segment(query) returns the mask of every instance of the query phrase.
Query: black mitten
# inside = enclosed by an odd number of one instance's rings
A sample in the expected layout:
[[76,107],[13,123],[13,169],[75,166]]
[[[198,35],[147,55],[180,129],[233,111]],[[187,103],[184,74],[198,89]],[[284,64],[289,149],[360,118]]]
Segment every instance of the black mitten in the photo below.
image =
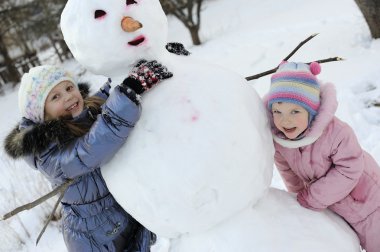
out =
[[119,90],[124,94],[137,105],[141,104],[140,103],[140,97],[134,90],[129,87],[125,85],[121,84],[120,86],[119,84]]
[[167,43],[166,48],[170,53],[174,53],[174,54],[187,56],[191,54],[188,50],[187,51],[183,45],[183,44],[176,42],[169,42],[171,43]]
[[141,60],[134,66],[130,75],[123,81],[122,85],[126,86],[134,90],[137,94],[141,94],[148,90],[162,80],[169,78],[173,76],[173,74],[167,70],[167,68],[159,63],[155,60],[151,61]]

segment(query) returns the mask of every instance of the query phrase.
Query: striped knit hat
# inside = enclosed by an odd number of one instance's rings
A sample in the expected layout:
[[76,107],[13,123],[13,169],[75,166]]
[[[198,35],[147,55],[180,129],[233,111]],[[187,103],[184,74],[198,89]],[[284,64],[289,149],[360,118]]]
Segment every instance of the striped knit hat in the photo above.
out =
[[310,65],[302,63],[288,62],[282,62],[280,65],[276,73],[271,76],[271,85],[268,97],[268,106],[271,111],[272,107],[272,104],[276,102],[284,102],[293,103],[301,106],[309,112],[309,123],[313,120],[320,106],[320,85],[315,75],[319,74],[321,70],[320,65],[316,62],[312,62]]
[[45,102],[48,95],[51,90],[57,85],[63,81],[69,81],[76,85],[77,85],[73,78],[71,74],[60,68],[55,66],[43,65],[45,66],[38,66],[30,69],[29,72],[24,74],[21,80],[21,84],[19,89],[18,96],[19,109],[22,116],[26,118],[31,120],[36,123],[40,123],[44,121],[44,112]]

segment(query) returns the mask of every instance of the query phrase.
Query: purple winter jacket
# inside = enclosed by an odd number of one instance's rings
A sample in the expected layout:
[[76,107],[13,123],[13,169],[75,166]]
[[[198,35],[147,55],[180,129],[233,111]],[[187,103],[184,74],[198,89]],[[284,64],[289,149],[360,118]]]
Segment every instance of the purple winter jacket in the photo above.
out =
[[[33,167],[37,169],[47,177],[54,187],[60,185],[68,179],[74,179],[75,183],[68,187],[61,201],[62,207],[62,229],[64,238],[68,251],[73,252],[81,251],[103,252],[107,251],[112,252],[122,251],[135,252],[150,252],[152,234],[121,208],[109,191],[101,173],[100,167],[109,160],[122,146],[140,115],[140,106],[136,104],[116,87],[108,97],[110,85],[106,84],[96,95],[107,100],[102,106],[101,112],[94,121],[94,116],[87,108],[77,117],[73,119],[75,122],[88,123],[92,125],[88,133],[78,138],[71,138],[62,127],[50,127],[49,123],[38,125],[24,118],[19,128],[12,131],[8,138],[8,153],[12,153],[13,157],[22,157]],[[25,147],[39,144],[45,141],[49,144],[47,148],[33,154],[26,152]],[[62,135],[69,136],[67,142],[62,146],[55,141],[50,142],[45,139],[47,134],[53,140]]]
[[380,211],[380,167],[372,157],[362,149],[351,127],[334,116],[337,108],[336,91],[332,84],[321,85],[321,105],[318,114],[303,138],[296,141],[285,139],[282,134],[275,129],[270,110],[268,113],[272,126],[275,150],[275,163],[289,191],[297,193],[303,190],[307,190],[306,202],[314,209],[323,209],[328,208],[341,216],[351,224],[358,223],[377,210]]

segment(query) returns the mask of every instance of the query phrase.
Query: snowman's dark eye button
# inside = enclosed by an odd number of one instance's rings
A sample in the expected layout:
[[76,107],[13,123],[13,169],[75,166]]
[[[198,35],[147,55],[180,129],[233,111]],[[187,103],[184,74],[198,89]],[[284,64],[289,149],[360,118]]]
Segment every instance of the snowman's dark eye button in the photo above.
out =
[[107,13],[105,11],[101,10],[96,10],[94,14],[95,19],[98,19],[104,17]]
[[134,0],[126,0],[126,5],[136,4],[138,3]]

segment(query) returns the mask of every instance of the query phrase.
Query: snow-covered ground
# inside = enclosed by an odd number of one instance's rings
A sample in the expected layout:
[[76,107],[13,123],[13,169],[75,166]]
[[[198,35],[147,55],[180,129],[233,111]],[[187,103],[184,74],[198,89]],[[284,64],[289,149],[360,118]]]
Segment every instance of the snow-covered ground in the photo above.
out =
[[[335,83],[337,89],[339,105],[337,116],[352,125],[362,146],[380,163],[380,107],[370,106],[375,100],[380,101],[380,73],[377,60],[380,56],[380,40],[373,40],[363,17],[353,0],[319,1],[285,0],[280,1],[238,0],[233,1],[223,0],[212,0],[203,5],[201,30],[200,34],[203,44],[197,47],[192,46],[189,33],[179,21],[173,17],[169,18],[169,41],[182,42],[192,52],[192,56],[219,64],[235,71],[245,77],[273,68],[298,45],[298,43],[313,33],[320,33],[303,47],[290,59],[296,61],[309,61],[337,56],[344,57],[345,61],[322,64],[322,73],[318,76],[321,80]],[[52,222],[36,248],[35,241],[43,224],[43,218],[47,216],[55,200],[0,223],[0,251],[66,251],[57,223]],[[0,213],[2,214],[20,205],[28,202],[49,191],[49,186],[39,173],[27,167],[25,163],[11,161],[0,149],[0,203]],[[16,124],[20,117],[17,107],[17,91],[8,89],[5,96],[0,97],[0,138],[4,138]],[[262,95],[269,89],[269,75],[249,83]],[[104,81],[104,77],[92,75],[87,72],[80,79],[99,85]],[[65,62],[65,66],[77,74],[83,74],[84,70],[75,61]],[[283,183],[276,172],[272,182],[273,187],[284,188]],[[43,54],[44,63],[58,64],[57,60]]]

